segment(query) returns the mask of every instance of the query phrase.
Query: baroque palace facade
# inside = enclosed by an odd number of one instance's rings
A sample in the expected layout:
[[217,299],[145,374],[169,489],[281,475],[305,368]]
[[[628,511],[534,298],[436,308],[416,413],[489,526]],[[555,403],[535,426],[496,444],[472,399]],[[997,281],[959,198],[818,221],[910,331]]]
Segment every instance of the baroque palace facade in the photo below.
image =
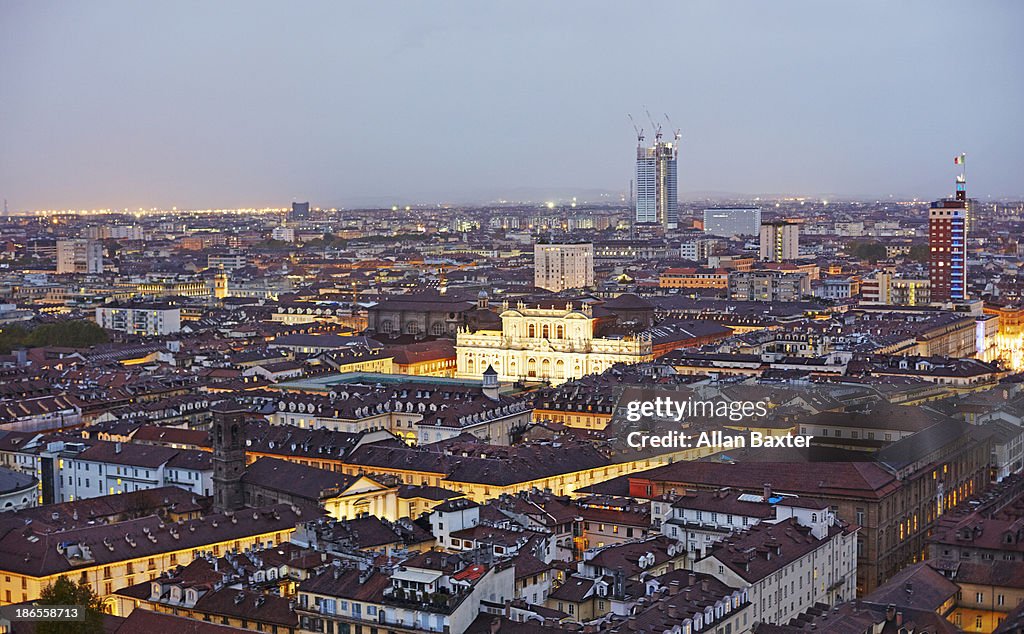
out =
[[595,333],[600,319],[591,305],[569,302],[559,305],[530,307],[519,301],[513,308],[505,301],[500,314],[501,330],[480,329],[473,331],[465,327],[459,329],[456,342],[458,378],[480,379],[489,365],[497,372],[499,381],[547,381],[558,384],[602,371],[617,363],[637,363],[653,360],[651,339],[645,334],[608,337],[598,337]]

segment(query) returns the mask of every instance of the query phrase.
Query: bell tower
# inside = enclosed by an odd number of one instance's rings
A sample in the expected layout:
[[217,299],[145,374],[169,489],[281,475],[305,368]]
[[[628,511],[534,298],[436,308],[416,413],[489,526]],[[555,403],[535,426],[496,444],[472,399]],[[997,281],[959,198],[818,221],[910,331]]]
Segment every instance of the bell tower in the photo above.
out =
[[214,297],[220,300],[228,296],[228,277],[226,273],[221,272],[216,274],[214,277]]
[[212,424],[214,507],[215,512],[233,511],[244,507],[244,496],[242,478],[245,468],[244,434],[243,427],[249,408],[236,402],[229,401],[214,405],[211,409],[213,416]]

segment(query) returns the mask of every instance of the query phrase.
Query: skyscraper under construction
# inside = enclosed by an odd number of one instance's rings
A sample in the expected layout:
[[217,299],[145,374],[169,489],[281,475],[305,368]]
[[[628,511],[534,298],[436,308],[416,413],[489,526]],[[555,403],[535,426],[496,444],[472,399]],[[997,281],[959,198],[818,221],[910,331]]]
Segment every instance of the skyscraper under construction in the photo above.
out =
[[655,128],[655,143],[650,146],[644,144],[642,130],[637,129],[636,190],[636,211],[635,222],[639,224],[660,224],[666,229],[676,229],[678,225],[678,187],[677,168],[678,148],[680,136],[678,130],[671,141],[663,141],[660,125]]

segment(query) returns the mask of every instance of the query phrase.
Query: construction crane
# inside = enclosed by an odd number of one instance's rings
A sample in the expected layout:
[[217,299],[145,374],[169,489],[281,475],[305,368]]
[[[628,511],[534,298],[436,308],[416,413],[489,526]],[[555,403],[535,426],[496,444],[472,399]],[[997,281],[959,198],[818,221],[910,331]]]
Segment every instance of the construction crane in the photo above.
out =
[[638,126],[633,118],[631,114],[627,113],[627,117],[628,117],[633,127],[637,137],[638,146],[641,145],[644,139],[643,129]]
[[[677,152],[678,152],[679,145],[681,137],[681,128],[674,128],[673,134],[674,146]],[[666,112],[665,117],[670,129],[673,127],[671,122]]]
[[649,111],[645,107],[645,111],[653,129],[655,130],[655,136],[656,144],[659,143],[662,137],[661,124],[655,122]]

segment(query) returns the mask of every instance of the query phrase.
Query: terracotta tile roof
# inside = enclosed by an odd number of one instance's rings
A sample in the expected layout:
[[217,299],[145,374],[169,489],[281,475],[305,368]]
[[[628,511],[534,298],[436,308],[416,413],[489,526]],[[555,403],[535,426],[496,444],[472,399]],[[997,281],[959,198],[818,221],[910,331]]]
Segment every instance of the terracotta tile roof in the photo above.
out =
[[154,612],[137,607],[116,630],[116,634],[152,634],[156,632],[173,632],[177,634],[224,634],[247,633],[251,630],[222,625],[176,616],[170,614]]

